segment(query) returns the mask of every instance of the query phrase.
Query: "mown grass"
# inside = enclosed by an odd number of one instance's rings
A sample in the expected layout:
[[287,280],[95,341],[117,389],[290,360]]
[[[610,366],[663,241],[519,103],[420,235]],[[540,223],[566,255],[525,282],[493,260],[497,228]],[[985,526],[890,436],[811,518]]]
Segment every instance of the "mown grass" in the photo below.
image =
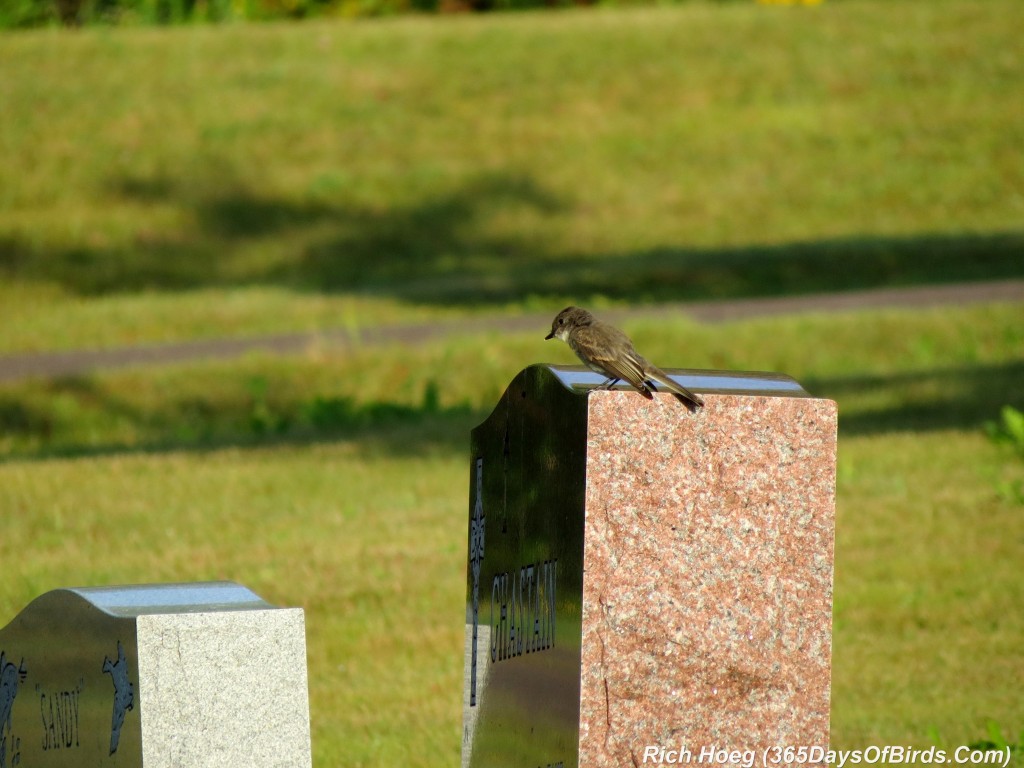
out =
[[[395,346],[287,359],[252,357],[240,361],[126,371],[60,381],[10,384],[0,388],[0,504],[5,520],[5,577],[0,583],[0,616],[10,616],[38,592],[62,585],[229,578],[242,582],[274,602],[306,608],[315,764],[443,766],[457,760],[460,736],[469,428],[481,420],[517,369],[536,360],[571,361],[565,345],[544,342],[538,333],[455,337],[411,348]],[[1020,505],[998,493],[999,483],[1024,481],[1024,462],[987,437],[983,423],[998,418],[1002,404],[1024,407],[1024,331],[1019,304],[926,311],[897,311],[780,317],[718,326],[646,321],[627,326],[641,347],[666,365],[784,370],[840,405],[832,740],[834,747],[859,748],[874,744],[966,744],[985,738],[993,721],[1012,742],[1024,724],[1021,659],[1024,523]]]
[[846,0],[813,8],[778,8],[744,3],[445,19],[407,18],[376,22],[151,29],[42,30],[2,36],[0,93],[6,118],[0,126],[0,281],[0,350],[11,351],[301,329],[446,311],[595,297],[634,302],[834,290],[884,284],[980,279],[1024,275],[1024,105],[1024,62],[1015,31],[1024,25],[1024,7],[1015,0],[940,0],[892,3]]
[[[1024,8],[1017,0],[842,1],[806,10],[738,4],[364,23],[31,32],[0,37],[0,105],[0,352],[340,328],[463,318],[466,332],[413,347],[315,348],[305,355],[123,371],[0,386],[0,617],[9,617],[43,590],[66,585],[231,578],[276,602],[306,608],[316,765],[442,766],[458,760],[468,435],[518,369],[536,360],[572,361],[569,351],[534,334],[478,333],[474,316],[545,308],[803,292],[1024,276],[1024,51],[1018,43]],[[630,324],[639,347],[663,365],[784,371],[841,406],[832,745],[970,743],[999,728],[1012,742],[1024,728],[1021,603],[1024,535],[1020,505],[1005,490],[1024,482],[1020,459],[987,439],[983,427],[1005,404],[1024,409],[1024,326],[1020,304],[926,311],[785,317],[708,327],[681,320]]]

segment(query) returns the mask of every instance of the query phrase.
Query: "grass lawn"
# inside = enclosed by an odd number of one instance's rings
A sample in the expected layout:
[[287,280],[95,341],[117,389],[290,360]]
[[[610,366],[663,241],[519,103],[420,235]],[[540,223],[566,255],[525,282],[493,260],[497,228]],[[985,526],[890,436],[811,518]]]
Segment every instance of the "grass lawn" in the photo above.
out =
[[0,351],[63,348],[401,321],[496,307],[564,305],[566,298],[629,302],[773,294],[1024,275],[1024,54],[1018,42],[1024,7],[1018,0],[843,0],[808,9],[738,3],[358,22],[32,31],[2,35],[0,101],[7,119],[0,122]]
[[[732,3],[362,22],[32,31],[1,36],[0,126],[0,353],[463,318],[466,332],[414,346],[374,346],[116,372],[0,385],[0,623],[44,590],[60,586],[228,578],[274,602],[306,609],[315,761],[318,766],[451,766],[459,753],[469,433],[517,371],[535,361],[571,362],[571,352],[532,334],[475,333],[474,316],[561,309],[569,300],[596,306],[1024,277],[1024,5],[1017,0],[837,0],[807,9]],[[966,744],[999,732],[1024,744],[1024,508],[1011,491],[1024,483],[1024,461],[986,438],[983,426],[1009,404],[1024,410],[1024,306],[1016,305],[780,317],[704,327],[683,318],[628,326],[640,349],[665,366],[782,371],[840,405],[832,746]]]

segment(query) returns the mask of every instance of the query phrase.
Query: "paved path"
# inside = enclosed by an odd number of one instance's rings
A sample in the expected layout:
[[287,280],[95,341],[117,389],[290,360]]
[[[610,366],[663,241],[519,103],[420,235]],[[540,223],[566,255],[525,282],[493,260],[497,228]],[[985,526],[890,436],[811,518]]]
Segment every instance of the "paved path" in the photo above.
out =
[[[432,338],[468,334],[461,321],[445,321],[423,325],[406,325],[363,330],[356,335],[342,329],[251,338],[216,339],[93,350],[76,350],[0,356],[0,382],[36,377],[48,378],[82,374],[97,370],[132,366],[166,364],[206,359],[226,359],[258,351],[284,355],[301,353],[314,344],[336,348],[391,343],[417,344]],[[813,312],[828,312],[883,307],[922,307],[1003,301],[1024,302],[1024,280],[901,288],[891,288],[789,297],[693,302],[601,312],[602,317],[617,322],[633,318],[687,315],[701,322],[714,323],[760,316]],[[499,331],[546,333],[555,310],[544,315],[496,316],[474,318],[472,333]]]

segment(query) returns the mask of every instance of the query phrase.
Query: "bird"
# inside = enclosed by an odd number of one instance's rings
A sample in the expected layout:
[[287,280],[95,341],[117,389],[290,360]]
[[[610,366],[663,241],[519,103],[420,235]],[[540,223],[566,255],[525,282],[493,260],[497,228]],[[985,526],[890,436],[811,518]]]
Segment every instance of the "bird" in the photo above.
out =
[[546,341],[555,338],[565,341],[583,363],[596,372],[609,378],[598,388],[609,389],[619,381],[624,380],[634,387],[641,395],[652,400],[656,382],[660,383],[692,412],[704,405],[703,399],[675,382],[667,374],[640,355],[627,335],[616,327],[595,318],[591,312],[575,306],[569,306],[560,312],[553,320],[550,333],[545,337]]

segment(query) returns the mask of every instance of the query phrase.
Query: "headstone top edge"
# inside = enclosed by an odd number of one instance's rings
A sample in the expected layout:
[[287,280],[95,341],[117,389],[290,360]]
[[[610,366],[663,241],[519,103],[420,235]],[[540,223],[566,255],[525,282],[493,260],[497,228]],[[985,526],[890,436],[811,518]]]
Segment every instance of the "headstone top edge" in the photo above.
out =
[[[769,372],[665,368],[665,372],[684,387],[699,394],[736,394],[808,398],[813,397],[796,380],[785,374]],[[602,386],[606,380],[604,376],[581,365],[536,364],[530,367],[546,368],[565,388],[577,393],[586,395]],[[619,382],[613,389],[618,390],[632,389],[628,383]]]
[[212,582],[144,584],[94,587],[77,587],[56,589],[42,595],[37,600],[64,601],[73,596],[85,602],[96,610],[118,618],[130,618],[147,615],[217,612],[249,610],[263,610],[276,608],[247,588],[234,582]]

